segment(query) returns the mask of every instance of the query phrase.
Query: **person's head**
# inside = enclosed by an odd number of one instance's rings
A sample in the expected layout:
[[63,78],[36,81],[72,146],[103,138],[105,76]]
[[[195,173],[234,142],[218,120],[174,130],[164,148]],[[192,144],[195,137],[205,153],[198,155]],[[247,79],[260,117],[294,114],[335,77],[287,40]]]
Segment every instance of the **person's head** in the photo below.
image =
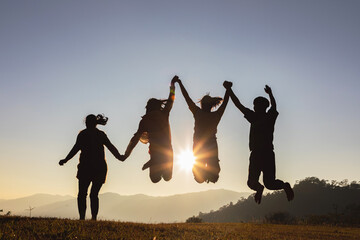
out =
[[158,110],[162,110],[164,102],[165,104],[166,102],[166,100],[163,100],[152,98],[148,100],[146,107],[146,112],[149,112]]
[[97,124],[104,125],[106,125],[108,118],[101,114],[99,114],[96,116],[93,114],[91,114],[87,116],[85,121],[87,129],[88,128],[95,128]]
[[270,105],[268,99],[267,99],[263,97],[259,96],[260,97],[255,98],[253,102],[254,107],[254,111],[257,112],[266,112],[266,110],[269,106]]
[[204,110],[211,111],[211,109],[216,107],[217,106],[222,102],[222,98],[218,97],[212,97],[207,94],[200,100],[201,108]]

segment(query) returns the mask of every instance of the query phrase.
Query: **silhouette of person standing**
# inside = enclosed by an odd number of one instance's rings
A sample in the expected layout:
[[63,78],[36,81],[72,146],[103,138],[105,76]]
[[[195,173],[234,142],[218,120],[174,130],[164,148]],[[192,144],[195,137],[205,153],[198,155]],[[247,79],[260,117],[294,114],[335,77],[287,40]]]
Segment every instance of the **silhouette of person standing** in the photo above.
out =
[[107,171],[107,165],[105,159],[104,144],[116,158],[122,161],[123,158],[115,147],[110,141],[105,133],[96,128],[96,124],[105,125],[108,119],[102,115],[96,115],[91,114],[86,117],[86,128],[79,133],[75,144],[65,159],[60,161],[59,165],[63,165],[78,153],[78,151],[81,151],[78,167],[77,176],[79,183],[79,190],[77,199],[80,218],[80,220],[84,220],[86,211],[86,199],[89,185],[92,183],[90,195],[92,220],[96,220],[99,208],[99,203],[98,194],[102,186],[106,179]]
[[286,193],[288,201],[291,201],[294,197],[294,193],[289,183],[285,182],[275,178],[275,157],[273,143],[273,135],[275,123],[278,115],[276,107],[276,102],[270,87],[266,85],[264,90],[269,95],[271,106],[267,112],[266,110],[269,106],[269,100],[263,97],[258,97],[253,100],[254,107],[254,111],[251,110],[242,105],[231,89],[231,82],[224,81],[224,86],[229,92],[231,98],[235,105],[244,115],[251,125],[250,128],[250,137],[249,145],[251,153],[250,158],[248,181],[247,184],[251,189],[256,191],[255,198],[255,202],[259,204],[261,203],[262,194],[265,187],[258,182],[261,172],[263,172],[263,181],[266,188],[270,190],[277,190],[284,189]]
[[169,114],[172,108],[175,97],[175,88],[174,83],[178,76],[174,76],[171,82],[170,92],[167,100],[163,100],[152,98],[148,100],[146,107],[146,112],[139,124],[138,130],[131,139],[125,152],[124,156],[124,160],[129,157],[133,149],[137,144],[140,141],[145,144],[149,143],[149,148],[150,160],[144,164],[142,170],[149,168],[150,170],[149,176],[152,182],[155,183],[159,182],[162,178],[166,181],[168,181],[172,178],[173,164],[173,151],[171,141],[171,134],[169,120]]
[[[228,90],[225,94],[224,99],[217,97],[213,97],[206,95],[200,100],[201,108],[197,106],[189,96],[180,79],[175,80],[179,85],[182,93],[188,106],[194,117],[195,121],[193,140],[193,152],[196,159],[192,171],[195,179],[198,183],[209,182],[217,183],[219,176],[220,168],[218,156],[218,147],[216,138],[217,128],[228,102],[229,98]],[[218,110],[212,112],[211,110],[222,103]]]

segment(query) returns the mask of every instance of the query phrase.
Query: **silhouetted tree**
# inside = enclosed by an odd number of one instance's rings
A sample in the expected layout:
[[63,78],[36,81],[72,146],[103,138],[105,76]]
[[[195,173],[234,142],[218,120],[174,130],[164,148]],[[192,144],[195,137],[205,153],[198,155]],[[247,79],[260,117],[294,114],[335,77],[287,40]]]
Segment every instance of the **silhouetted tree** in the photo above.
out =
[[199,217],[196,217],[195,216],[188,218],[186,221],[186,223],[201,223],[202,221],[203,220]]
[[207,213],[200,213],[199,216],[206,222],[221,222],[266,221],[266,216],[269,221],[281,217],[286,220],[286,215],[281,216],[274,213],[287,213],[299,222],[311,224],[331,224],[360,225],[360,182],[354,181],[350,183],[346,180],[342,181],[331,181],[321,180],[315,177],[310,177],[296,182],[294,189],[296,197],[293,202],[289,203],[285,200],[283,191],[276,191],[264,196],[264,200],[261,205],[254,204],[253,196],[239,200],[236,204],[224,206],[218,210]]
[[279,224],[292,224],[296,223],[296,218],[291,215],[287,212],[274,212],[276,213],[271,213],[266,215],[265,217],[265,221],[266,223]]

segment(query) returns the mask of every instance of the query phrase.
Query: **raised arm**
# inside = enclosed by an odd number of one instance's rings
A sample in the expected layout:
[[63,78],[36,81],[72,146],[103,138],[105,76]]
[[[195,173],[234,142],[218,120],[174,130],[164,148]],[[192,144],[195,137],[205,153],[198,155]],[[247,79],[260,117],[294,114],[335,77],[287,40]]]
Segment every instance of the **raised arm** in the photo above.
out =
[[170,89],[169,96],[165,105],[164,110],[168,112],[170,112],[170,111],[172,108],[175,97],[175,83],[178,79],[178,76],[175,75],[172,80],[171,83]]
[[220,119],[221,118],[225,110],[229,100],[229,90],[226,90],[223,101],[221,105],[218,109],[217,111],[220,115]]
[[63,165],[68,161],[75,156],[80,149],[79,138],[79,137],[78,135],[76,142],[73,147],[68,154],[65,159],[63,159],[59,161],[59,165]]
[[196,110],[196,106],[195,104],[189,96],[188,93],[182,83],[180,79],[177,79],[177,81],[180,87],[182,93],[186,101],[191,112],[194,114]]
[[265,89],[264,87],[265,92],[269,95],[271,106],[275,111],[276,109],[276,102],[271,89],[268,85],[265,85]]
[[248,109],[243,105],[241,103],[232,90],[232,83],[227,81],[224,81],[223,85],[227,90],[228,93],[236,107],[244,114],[246,113]]
[[105,143],[104,144],[109,150],[118,160],[123,161],[125,160],[123,156],[119,153],[118,149],[113,145],[107,137],[106,135]]

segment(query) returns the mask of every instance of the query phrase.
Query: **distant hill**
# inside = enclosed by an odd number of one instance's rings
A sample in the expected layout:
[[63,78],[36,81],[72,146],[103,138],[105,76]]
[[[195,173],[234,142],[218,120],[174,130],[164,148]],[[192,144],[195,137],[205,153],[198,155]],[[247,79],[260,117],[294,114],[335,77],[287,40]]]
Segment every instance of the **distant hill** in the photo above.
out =
[[65,201],[73,198],[74,197],[70,196],[52,195],[48,194],[37,194],[26,197],[8,200],[0,200],[0,209],[3,209],[5,213],[5,211],[10,211],[14,214],[18,214],[23,215],[20,213],[26,213],[25,209],[29,209],[29,206],[34,207],[40,206],[42,205],[49,204],[61,201]]
[[[214,190],[161,197],[154,197],[141,194],[128,196],[124,196],[114,193],[106,193],[99,195],[100,203],[99,219],[127,221],[150,223],[169,222],[183,222],[190,216],[196,215],[200,212],[206,212],[212,209],[216,209],[230,202],[237,201],[243,197],[247,197],[250,193],[242,193],[220,189]],[[35,208],[32,212],[32,216],[68,218],[78,218],[76,198],[69,196],[61,196],[42,194],[37,194],[29,197],[4,201],[0,203],[0,209],[4,209],[4,211],[10,211],[15,215],[30,215],[26,209],[30,206]],[[90,208],[87,212],[87,217],[90,217]]]
[[351,221],[360,222],[360,182],[353,182],[349,183],[345,180],[340,182],[320,180],[314,176],[298,182],[294,187],[295,199],[289,203],[286,199],[286,194],[282,191],[276,191],[263,197],[260,205],[256,204],[252,196],[240,200],[235,204],[228,204],[215,211],[198,215],[206,222],[231,222],[254,221],[262,220],[267,216],[279,212],[287,213],[293,217],[298,219],[310,215],[325,215],[337,218],[347,216]]

